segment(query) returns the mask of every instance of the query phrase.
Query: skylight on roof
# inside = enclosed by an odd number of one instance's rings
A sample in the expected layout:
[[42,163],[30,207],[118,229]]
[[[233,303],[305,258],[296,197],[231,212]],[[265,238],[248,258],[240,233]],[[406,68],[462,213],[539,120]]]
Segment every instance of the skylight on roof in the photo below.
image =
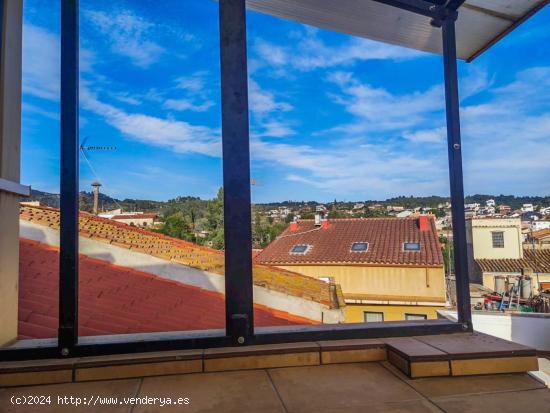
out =
[[404,243],[403,244],[403,250],[406,251],[420,251],[420,243],[418,242],[406,242]]
[[293,246],[290,252],[290,254],[306,254],[311,248],[311,246],[306,244],[298,244]]
[[367,242],[354,242],[353,244],[352,242],[351,251],[354,252],[366,252],[368,249],[369,243]]

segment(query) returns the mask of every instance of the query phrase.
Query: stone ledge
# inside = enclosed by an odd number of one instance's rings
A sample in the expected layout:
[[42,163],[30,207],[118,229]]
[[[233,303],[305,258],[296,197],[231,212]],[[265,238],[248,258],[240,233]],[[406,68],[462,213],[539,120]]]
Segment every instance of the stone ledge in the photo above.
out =
[[[368,362],[387,360],[411,378],[526,372],[538,369],[537,357],[529,355],[535,350],[478,334],[465,333],[460,335],[451,335],[434,337],[371,339],[341,340],[233,347],[114,355],[65,359],[53,359],[0,363],[0,387],[16,386],[143,377],[204,372],[259,369],[283,367]],[[483,349],[472,347],[476,343],[482,343]],[[491,351],[493,344],[496,351]]]

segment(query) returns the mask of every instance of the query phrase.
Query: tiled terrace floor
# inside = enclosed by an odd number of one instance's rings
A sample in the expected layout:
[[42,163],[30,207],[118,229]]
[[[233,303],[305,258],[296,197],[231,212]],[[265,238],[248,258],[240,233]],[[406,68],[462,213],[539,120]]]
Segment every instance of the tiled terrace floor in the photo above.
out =
[[[416,379],[410,380],[387,362],[371,362],[241,371],[191,374],[123,380],[102,381],[0,389],[0,411],[7,413],[14,412],[132,412],[137,413],[168,412],[260,412],[265,413],[352,412],[457,412],[461,413],[478,412],[520,413],[527,412],[550,413],[550,390],[525,374],[516,374]],[[189,398],[189,404],[176,406],[130,405],[62,406],[57,404],[57,396],[71,396],[89,399],[95,397],[118,397],[119,402],[125,397],[152,397]],[[13,396],[26,396],[31,395],[51,395],[52,405],[14,406],[10,400]]]

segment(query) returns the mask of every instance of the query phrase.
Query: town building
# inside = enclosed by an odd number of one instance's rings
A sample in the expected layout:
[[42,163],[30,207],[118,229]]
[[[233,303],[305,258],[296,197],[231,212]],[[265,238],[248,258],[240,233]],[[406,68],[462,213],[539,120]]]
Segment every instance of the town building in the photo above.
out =
[[157,213],[133,212],[123,212],[121,208],[103,213],[98,214],[99,217],[109,219],[118,222],[133,226],[145,228],[156,228],[159,224],[158,217],[159,217]]
[[499,205],[498,208],[500,214],[503,215],[509,215],[512,211],[511,207],[508,205]]
[[468,267],[471,281],[481,283],[489,289],[502,293],[504,283],[513,283],[523,274],[532,274],[530,283],[532,292],[538,291],[540,287],[545,287],[550,281],[550,250],[535,251],[526,244],[524,249],[521,221],[517,218],[474,218],[466,222],[467,233]]
[[255,257],[255,262],[291,271],[341,285],[345,306],[346,322],[407,320],[436,318],[437,310],[446,307],[446,293],[443,258],[433,217],[421,216],[417,218],[368,218],[304,220],[292,223],[283,233]]
[[530,243],[532,247],[540,249],[550,249],[550,228],[543,229],[533,232],[529,235],[528,243]]
[[538,231],[546,229],[550,229],[550,220],[532,220],[530,224],[532,232],[533,231]]

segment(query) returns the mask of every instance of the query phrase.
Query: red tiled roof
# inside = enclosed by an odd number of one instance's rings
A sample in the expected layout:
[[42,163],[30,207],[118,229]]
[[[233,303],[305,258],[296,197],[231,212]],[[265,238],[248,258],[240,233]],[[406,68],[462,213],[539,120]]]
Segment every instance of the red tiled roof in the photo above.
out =
[[[79,332],[80,336],[172,331],[180,331],[225,328],[225,306],[223,294],[180,283],[126,267],[116,266],[104,261],[80,255],[79,304]],[[58,325],[58,277],[59,255],[58,249],[35,241],[20,239],[19,329],[19,339],[56,337]],[[255,324],[261,326],[271,326],[297,324],[313,324],[313,321],[259,305],[254,305]]]
[[[84,237],[160,258],[221,275],[225,275],[224,253],[220,251],[150,231],[86,213],[81,212],[79,222],[79,234]],[[337,299],[331,291],[331,285],[315,278],[276,268],[259,265],[253,265],[253,284],[269,289],[324,304],[332,308],[338,308],[339,304]],[[20,219],[59,230],[59,210],[52,208],[20,205]]]
[[[369,218],[333,219],[328,221],[328,228],[316,227],[313,220],[303,220],[298,222],[298,227],[292,231],[290,226],[276,239],[254,258],[256,263],[275,265],[291,264],[311,264],[315,263],[332,264],[399,265],[443,266],[443,259],[434,220],[426,217],[427,221],[427,230],[421,231],[419,227],[419,220],[410,218]],[[368,250],[364,252],[354,252],[350,250],[353,242],[369,242]],[[291,249],[298,244],[311,245],[310,250],[305,254],[290,254]],[[403,242],[420,242],[420,251],[403,251]]]
[[525,268],[530,268],[536,273],[550,273],[550,249],[538,249],[534,251],[530,249],[524,249],[523,252],[524,259],[476,259],[475,262],[483,272],[504,273],[521,273],[521,270]]
[[550,238],[550,228],[546,228],[534,232],[532,233],[532,237],[536,240],[540,240],[540,241]]

